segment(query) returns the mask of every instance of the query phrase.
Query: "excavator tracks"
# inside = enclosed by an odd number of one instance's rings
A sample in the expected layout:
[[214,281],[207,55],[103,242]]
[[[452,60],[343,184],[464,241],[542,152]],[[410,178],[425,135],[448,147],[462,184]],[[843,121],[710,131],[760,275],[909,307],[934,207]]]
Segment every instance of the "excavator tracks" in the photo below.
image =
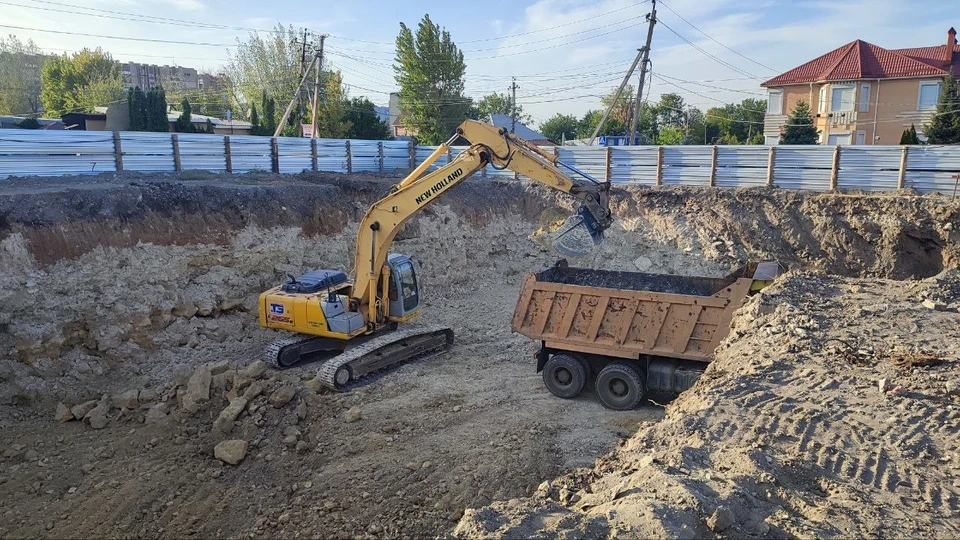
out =
[[361,384],[363,379],[384,369],[401,363],[422,360],[436,356],[450,349],[455,341],[452,329],[440,326],[412,326],[389,332],[348,348],[342,353],[324,362],[316,374],[326,386],[337,391],[347,391]]

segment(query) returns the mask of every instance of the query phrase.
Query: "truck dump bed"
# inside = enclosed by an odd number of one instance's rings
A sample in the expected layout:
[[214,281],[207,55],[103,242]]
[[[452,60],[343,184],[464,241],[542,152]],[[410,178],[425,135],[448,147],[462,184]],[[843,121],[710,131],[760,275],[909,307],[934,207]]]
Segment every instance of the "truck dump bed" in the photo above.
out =
[[[548,348],[635,359],[642,355],[653,355],[709,362],[717,345],[727,335],[733,312],[742,305],[755,280],[753,267],[746,267],[726,278],[710,278],[569,268],[558,265],[526,277],[512,320],[513,331],[544,342]],[[773,279],[762,274],[771,271],[763,263],[755,279]]]

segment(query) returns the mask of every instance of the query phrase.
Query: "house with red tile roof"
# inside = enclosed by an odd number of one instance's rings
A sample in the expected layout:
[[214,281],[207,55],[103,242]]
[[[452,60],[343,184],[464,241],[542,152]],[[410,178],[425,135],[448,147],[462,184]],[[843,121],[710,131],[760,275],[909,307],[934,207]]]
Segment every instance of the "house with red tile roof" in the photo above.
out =
[[760,85],[768,90],[768,107],[764,124],[765,143],[775,145],[790,113],[800,99],[810,104],[823,144],[889,145],[898,144],[903,130],[915,124],[919,134],[934,113],[943,79],[950,69],[960,76],[960,49],[954,28],[950,28],[944,45],[901,49],[887,49],[858,39],[764,82]]

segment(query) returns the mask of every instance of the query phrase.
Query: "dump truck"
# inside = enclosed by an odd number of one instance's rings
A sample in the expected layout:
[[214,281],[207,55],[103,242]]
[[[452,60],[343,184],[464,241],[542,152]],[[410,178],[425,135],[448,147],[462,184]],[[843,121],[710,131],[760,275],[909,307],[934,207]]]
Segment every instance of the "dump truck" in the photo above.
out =
[[542,373],[545,386],[555,396],[568,399],[576,397],[593,379],[599,400],[609,409],[626,410],[636,407],[649,393],[678,393],[691,387],[712,359],[714,351],[729,332],[733,312],[743,305],[748,296],[769,284],[778,274],[779,264],[770,262],[747,265],[724,278],[714,278],[598,270],[569,267],[564,260],[556,265],[525,277],[512,320],[512,330],[540,342],[540,348],[536,353],[537,371]]

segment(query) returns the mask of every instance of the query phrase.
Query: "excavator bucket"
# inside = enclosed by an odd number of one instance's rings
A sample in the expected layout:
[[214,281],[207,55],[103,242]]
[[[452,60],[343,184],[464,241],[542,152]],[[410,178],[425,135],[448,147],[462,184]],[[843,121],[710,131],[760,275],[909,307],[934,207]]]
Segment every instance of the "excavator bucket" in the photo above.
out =
[[587,207],[581,206],[576,213],[568,218],[561,227],[550,236],[554,249],[566,257],[575,258],[580,258],[588,256],[593,248],[603,241],[603,229]]

